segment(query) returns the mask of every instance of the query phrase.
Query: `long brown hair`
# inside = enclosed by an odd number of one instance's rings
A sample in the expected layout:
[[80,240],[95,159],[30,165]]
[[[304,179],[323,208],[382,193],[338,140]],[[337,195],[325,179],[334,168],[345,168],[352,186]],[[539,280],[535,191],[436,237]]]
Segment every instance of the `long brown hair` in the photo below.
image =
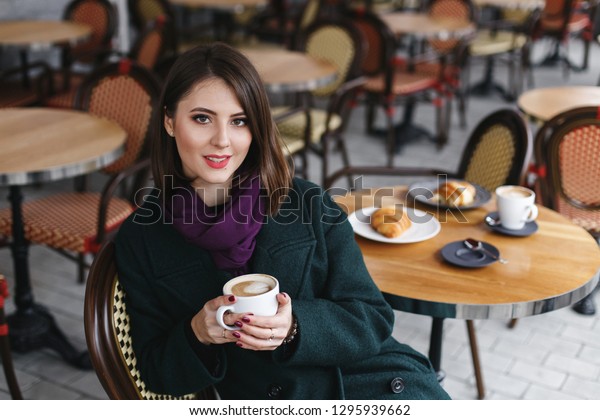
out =
[[184,174],[181,160],[175,142],[164,129],[164,115],[173,118],[179,102],[189,94],[194,86],[208,78],[220,78],[233,90],[247,117],[252,139],[248,155],[236,174],[242,179],[253,174],[259,174],[264,191],[269,200],[268,208],[271,215],[275,214],[291,185],[291,171],[283,152],[283,144],[271,114],[269,101],[260,77],[251,62],[241,53],[229,45],[217,42],[209,45],[197,47],[182,54],[173,65],[165,81],[160,101],[160,118],[156,118],[156,127],[151,145],[152,169],[155,185],[169,199],[171,195],[170,185],[164,182],[164,177],[171,175],[176,185],[187,185],[191,180]]

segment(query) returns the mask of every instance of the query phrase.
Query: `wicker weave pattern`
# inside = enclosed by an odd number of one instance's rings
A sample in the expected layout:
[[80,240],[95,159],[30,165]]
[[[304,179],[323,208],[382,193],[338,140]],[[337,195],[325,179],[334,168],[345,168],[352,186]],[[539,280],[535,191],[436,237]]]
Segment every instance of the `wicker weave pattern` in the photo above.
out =
[[88,1],[83,3],[71,14],[70,19],[75,22],[88,25],[92,28],[91,36],[86,41],[75,46],[72,50],[75,55],[97,49],[101,46],[109,25],[108,16],[103,5],[94,1]]
[[[30,202],[25,202],[23,206],[23,217],[25,224],[25,236],[28,241],[70,251],[87,253],[97,251],[98,245],[95,241],[97,229],[97,218],[100,195],[96,193],[61,193]],[[107,213],[107,232],[114,228],[132,213],[132,206],[126,201],[113,197]],[[10,208],[0,209],[0,233],[7,236],[11,236],[12,222]]]
[[516,151],[513,136],[511,132],[507,127],[497,124],[490,127],[483,135],[474,152],[465,173],[465,179],[478,184],[491,191],[506,182]]
[[[128,167],[138,158],[144,145],[144,140],[150,124],[150,115],[152,114],[151,99],[147,91],[136,81],[127,75],[109,77],[99,83],[93,90],[90,101],[89,112],[116,121],[128,134],[124,155],[113,164],[103,169],[106,173],[115,173]],[[123,101],[122,97],[127,97],[127,101]]]
[[328,96],[332,94],[346,81],[349,70],[356,52],[353,40],[346,31],[340,28],[332,26],[325,26],[312,33],[306,45],[306,52],[310,55],[314,57],[326,60],[335,65],[338,70],[335,80],[326,86],[312,91],[313,95],[318,96]]
[[465,1],[461,0],[436,0],[430,7],[428,13],[433,17],[452,17],[452,18],[468,20],[470,19],[470,13]]
[[[600,205],[600,146],[600,127],[596,125],[585,125],[571,131],[565,135],[559,146],[559,166],[561,187],[565,195],[570,198],[586,205]],[[557,208],[559,212],[587,230],[600,231],[600,210],[583,209],[573,206],[560,197],[557,197]]]
[[117,279],[115,279],[113,307],[114,332],[118,342],[125,365],[128,367],[132,380],[135,384],[142,399],[151,400],[187,400],[196,399],[196,394],[190,394],[180,397],[176,397],[165,394],[156,394],[149,390],[141,378],[140,373],[137,367],[137,361],[133,350],[130,329],[129,317],[126,311],[125,297],[125,293]]

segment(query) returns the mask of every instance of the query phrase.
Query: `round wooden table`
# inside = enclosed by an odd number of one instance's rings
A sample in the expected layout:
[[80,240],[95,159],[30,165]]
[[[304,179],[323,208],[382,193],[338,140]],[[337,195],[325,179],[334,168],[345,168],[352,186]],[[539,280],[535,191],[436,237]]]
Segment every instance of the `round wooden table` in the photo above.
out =
[[91,28],[87,25],[64,21],[28,20],[20,20],[18,21],[0,21],[0,44],[4,46],[8,46],[34,50],[44,49],[59,44],[75,44],[89,37],[91,33]]
[[314,58],[305,53],[278,48],[258,49],[245,48],[241,50],[248,58],[256,68],[263,81],[267,90],[272,93],[289,92],[298,92],[312,90],[326,85],[335,79],[337,70],[335,66],[327,61]]
[[494,7],[503,9],[520,10],[534,10],[538,8],[542,9],[545,5],[545,0],[474,0],[473,3],[480,7]]
[[562,112],[575,108],[585,106],[600,106],[600,87],[594,86],[562,86],[558,87],[547,87],[528,90],[521,94],[518,99],[518,106],[520,110],[535,121],[544,122],[548,120]]
[[[378,242],[355,236],[369,272],[386,299],[394,309],[433,317],[430,339],[429,357],[441,381],[444,376],[441,365],[444,318],[475,319],[511,319],[544,313],[571,305],[589,294],[599,282],[598,271],[600,267],[600,249],[591,235],[559,214],[547,208],[539,207],[539,215],[536,221],[540,230],[528,237],[505,236],[494,232],[482,223],[486,214],[497,209],[492,199],[483,207],[466,211],[439,211],[424,205],[415,206],[436,216],[441,223],[441,230],[437,236],[425,241],[409,244],[393,244]],[[470,237],[497,246],[502,257],[508,260],[508,264],[493,263],[483,268],[462,268],[448,263],[442,258],[440,250],[448,243],[463,240]],[[389,205],[406,202],[407,186],[360,191],[335,197],[335,201],[348,213],[363,207]],[[475,334],[470,327],[469,335],[475,365],[479,365]],[[481,377],[477,375],[477,385],[480,399],[485,394]]]
[[173,5],[191,8],[206,8],[226,10],[236,12],[241,12],[247,9],[254,8],[259,8],[267,6],[269,0],[169,0]]
[[467,20],[447,18],[434,18],[425,13],[401,12],[393,12],[391,13],[381,14],[380,17],[397,36],[410,34],[410,35],[417,38],[423,38],[445,40],[462,37],[473,33],[476,29],[475,25],[471,22]]
[[28,257],[28,244],[24,232],[21,207],[22,199],[21,186],[36,182],[43,182],[69,178],[94,171],[113,162],[122,155],[127,132],[114,122],[79,111],[38,108],[6,108],[0,110],[0,186],[10,186],[9,198],[12,212],[12,240],[11,247],[14,266],[16,312],[8,317],[12,346],[26,352],[41,347],[48,347],[57,351],[69,362],[78,367],[92,368],[87,353],[78,352],[59,329],[49,311],[34,301],[29,274]]
[[[435,317],[471,319],[509,319],[539,314],[568,306],[589,294],[598,281],[597,273],[600,268],[600,249],[590,234],[555,211],[540,206],[537,221],[540,230],[528,237],[514,237],[495,233],[482,222],[486,214],[497,209],[493,199],[483,207],[466,211],[440,211],[421,205],[416,206],[436,216],[441,223],[441,232],[436,236],[423,242],[393,245],[356,237],[364,256],[367,267],[378,286],[390,299],[398,309]],[[483,268],[471,269],[454,266],[444,261],[439,252],[445,244],[471,237],[494,245],[509,262],[505,265],[495,263]],[[336,197],[336,202],[349,212],[362,207],[405,202],[407,187],[381,189],[375,201],[373,191],[358,192],[344,197]]]

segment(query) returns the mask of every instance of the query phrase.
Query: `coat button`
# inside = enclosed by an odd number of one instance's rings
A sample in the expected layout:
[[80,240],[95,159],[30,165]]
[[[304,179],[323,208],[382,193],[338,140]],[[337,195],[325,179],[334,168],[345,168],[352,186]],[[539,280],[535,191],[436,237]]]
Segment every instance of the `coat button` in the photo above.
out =
[[395,377],[391,382],[390,385],[392,392],[396,394],[401,393],[405,389],[405,385],[403,379],[399,377]]
[[267,396],[272,399],[276,399],[280,398],[282,387],[276,384],[271,384],[268,389]]

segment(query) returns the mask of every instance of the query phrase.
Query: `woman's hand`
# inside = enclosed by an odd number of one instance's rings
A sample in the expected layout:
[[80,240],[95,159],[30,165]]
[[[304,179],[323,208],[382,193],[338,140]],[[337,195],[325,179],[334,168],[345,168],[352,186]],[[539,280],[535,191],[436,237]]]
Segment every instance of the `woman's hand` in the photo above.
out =
[[279,305],[277,313],[273,316],[255,316],[247,313],[248,322],[244,321],[236,325],[242,328],[238,331],[227,331],[227,336],[233,335],[237,339],[236,344],[240,348],[260,351],[273,350],[279,347],[288,334],[293,322],[292,311],[292,305],[290,297],[285,293],[278,293],[277,298]]
[[[194,332],[198,340],[205,345],[212,344],[221,344],[229,342],[234,342],[239,339],[233,334],[236,331],[224,330],[217,322],[216,317],[216,313],[219,307],[229,305],[235,302],[235,296],[231,295],[220,296],[207,302],[201,310],[192,318],[191,325]],[[243,323],[250,322],[249,314],[237,314],[226,312],[223,318],[226,325],[234,325],[240,327]]]

